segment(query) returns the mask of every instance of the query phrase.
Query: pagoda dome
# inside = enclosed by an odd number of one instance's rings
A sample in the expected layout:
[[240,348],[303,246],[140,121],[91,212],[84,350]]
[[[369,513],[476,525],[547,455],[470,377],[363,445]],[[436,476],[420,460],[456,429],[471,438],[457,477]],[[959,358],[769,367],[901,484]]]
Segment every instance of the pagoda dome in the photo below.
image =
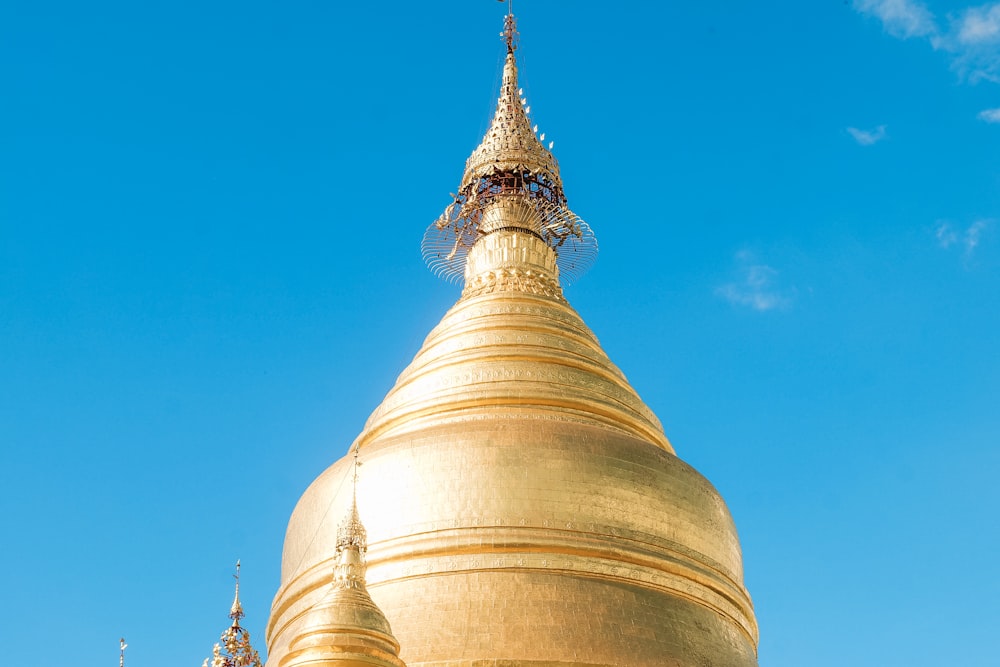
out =
[[[567,256],[588,245],[586,229],[567,210],[556,163],[525,138],[503,138],[502,133],[531,131],[529,122],[509,122],[508,113],[526,114],[526,105],[503,99],[517,90],[512,17],[507,17],[508,58],[498,112],[482,146],[471,157],[463,183],[471,184],[434,226],[456,244],[443,263],[461,257],[464,286],[461,298],[444,316],[370,418],[353,446],[364,466],[355,491],[368,529],[367,585],[372,599],[385,614],[408,667],[536,666],[747,667],[757,666],[758,627],[743,579],[741,551],[732,518],[715,487],[676,455],[660,424],[564,297],[560,277]],[[351,506],[351,457],[345,457],[324,471],[303,494],[290,519],[285,541],[281,581],[267,629],[270,667],[278,667],[300,639],[299,620],[323,600],[337,554],[335,518]],[[490,149],[502,169],[488,169]],[[516,146],[517,160],[502,152]]]
[[[359,439],[366,474],[357,489],[370,537],[368,581],[370,594],[389,619],[407,665],[474,665],[483,660],[505,660],[504,664],[755,666],[757,627],[743,580],[740,548],[733,522],[720,495],[705,478],[671,452],[664,438],[641,437],[636,431],[651,424],[637,414],[645,408],[607,359],[600,365],[600,348],[568,305],[552,298],[520,293],[482,295],[458,302],[434,331],[382,406],[405,397],[418,381],[439,388],[436,393],[416,391],[384,418],[379,413]],[[327,469],[305,492],[288,523],[281,584],[268,630],[270,655],[278,655],[294,633],[284,632],[284,622],[318,600],[335,547],[331,535],[350,461],[345,458]],[[632,415],[631,423],[612,424],[614,412]]]

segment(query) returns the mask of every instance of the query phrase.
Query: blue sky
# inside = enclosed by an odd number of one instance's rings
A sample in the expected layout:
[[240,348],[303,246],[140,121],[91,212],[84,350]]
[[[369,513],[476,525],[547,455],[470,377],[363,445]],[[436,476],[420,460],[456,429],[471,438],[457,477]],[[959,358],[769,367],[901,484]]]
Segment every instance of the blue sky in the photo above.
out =
[[[132,667],[198,666],[226,625],[235,559],[242,558],[246,623],[261,650],[288,515],[307,484],[343,452],[459,290],[434,278],[420,261],[419,239],[458,185],[465,159],[486,130],[499,82],[503,5],[486,0],[427,3],[7,1],[0,5],[0,567],[5,663],[36,667],[71,653],[78,665],[112,665],[124,634]],[[895,0],[664,3],[520,0],[522,79],[535,121],[556,145],[570,206],[593,226],[602,249],[597,264],[566,294],[667,429],[678,453],[718,485],[736,519],[761,630],[761,666],[995,665],[1000,583],[991,564],[998,550],[1000,452],[1000,3]]]

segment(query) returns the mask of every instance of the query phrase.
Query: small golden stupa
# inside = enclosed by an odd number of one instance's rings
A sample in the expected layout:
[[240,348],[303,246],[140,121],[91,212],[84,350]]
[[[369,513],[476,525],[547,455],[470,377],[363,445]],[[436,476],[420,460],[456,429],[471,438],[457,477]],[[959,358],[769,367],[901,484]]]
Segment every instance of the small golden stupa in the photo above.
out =
[[[676,456],[659,423],[564,297],[560,280],[586,270],[597,248],[589,227],[568,209],[556,160],[528,119],[529,109],[518,86],[515,18],[508,14],[504,31],[507,53],[497,110],[484,140],[469,158],[458,195],[424,237],[424,256],[435,272],[465,280],[462,296],[430,334],[351,447],[365,468],[359,480],[352,457],[344,457],[321,474],[300,499],[287,528],[280,585],[267,627],[268,667],[383,665],[418,667],[528,666],[751,667],[757,664],[758,631],[751,602],[743,583],[741,551],[730,514],[713,485]],[[367,528],[367,542],[355,528],[338,531],[337,516],[356,526],[359,506]]]
[[357,474],[357,450],[355,450],[354,491],[349,511],[337,530],[336,563],[333,572],[333,584],[323,599],[295,621],[291,631],[294,636],[288,650],[277,663],[279,667],[407,667],[399,658],[400,648],[383,613],[375,604],[366,589],[366,565],[367,535],[358,512],[356,498]]

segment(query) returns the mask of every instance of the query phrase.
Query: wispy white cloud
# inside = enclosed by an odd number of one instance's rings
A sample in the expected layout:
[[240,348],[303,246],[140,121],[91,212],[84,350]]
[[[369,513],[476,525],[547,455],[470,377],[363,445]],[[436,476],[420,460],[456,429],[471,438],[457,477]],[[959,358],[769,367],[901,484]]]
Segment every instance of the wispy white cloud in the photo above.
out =
[[948,16],[943,21],[939,20],[925,3],[920,0],[854,0],[853,6],[859,13],[877,18],[887,33],[901,39],[926,38],[935,50],[949,54],[954,68],[960,76],[974,83],[982,79],[1000,83],[1000,2],[991,2],[977,6],[970,6]]
[[770,266],[758,262],[750,251],[742,251],[736,254],[739,278],[735,281],[720,286],[715,290],[716,294],[732,304],[748,307],[761,312],[791,307],[794,299],[795,290],[780,289],[777,283],[778,271]]
[[867,146],[872,145],[886,138],[886,125],[881,125],[872,130],[863,130],[853,127],[846,128],[848,133],[854,138],[857,143],[863,146]]
[[952,223],[947,221],[940,221],[935,230],[935,235],[940,247],[947,250],[953,247],[961,248],[964,261],[971,260],[984,235],[993,223],[992,219],[979,219],[964,229],[957,227]]
[[943,248],[947,249],[958,241],[958,235],[951,223],[945,222],[940,222],[937,227],[935,234],[939,244]]
[[988,123],[1000,123],[1000,108],[996,108],[992,109],[987,109],[982,111],[978,114],[978,118]]
[[989,225],[990,221],[984,220],[978,220],[971,225],[966,231],[964,237],[964,241],[967,253],[972,253],[980,243],[982,235]]
[[878,18],[882,23],[886,31],[893,36],[905,39],[913,37],[924,37],[933,35],[937,33],[937,27],[934,16],[924,4],[918,0],[854,0],[854,6],[860,13]]
[[983,79],[1000,84],[1000,1],[976,7],[970,7],[950,17],[948,30],[931,38],[931,42],[934,48],[950,53],[953,59],[952,65],[961,75],[974,83]]
[[975,45],[1000,41],[1000,3],[987,5],[967,9],[960,17],[958,24],[958,38],[961,43],[968,45]]

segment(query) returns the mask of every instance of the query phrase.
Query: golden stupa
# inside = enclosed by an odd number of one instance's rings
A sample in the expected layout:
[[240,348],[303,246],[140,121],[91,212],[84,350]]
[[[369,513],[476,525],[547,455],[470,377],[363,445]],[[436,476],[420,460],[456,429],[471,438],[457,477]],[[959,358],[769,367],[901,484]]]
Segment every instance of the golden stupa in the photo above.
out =
[[[483,142],[470,156],[458,195],[425,237],[424,255],[439,274],[464,276],[464,291],[373,414],[351,449],[363,465],[360,477],[350,455],[331,465],[306,491],[294,511],[286,534],[281,581],[267,628],[268,667],[405,664],[410,667],[535,666],[749,667],[757,664],[758,627],[743,579],[740,547],[730,513],[713,485],[676,456],[660,425],[563,296],[560,277],[585,269],[596,246],[589,228],[567,208],[557,162],[533,130],[517,82],[514,16],[506,17],[507,56],[496,114]],[[359,595],[342,594],[346,548],[338,517],[356,517],[359,507],[367,529],[367,565]],[[349,647],[366,637],[368,654]],[[344,630],[343,618],[356,619],[354,630]]]
[[400,647],[383,613],[372,600],[366,586],[366,568],[367,532],[360,519],[356,499],[358,453],[355,449],[355,474],[351,505],[337,532],[336,563],[333,572],[333,582],[325,596],[295,622],[294,638],[278,663],[278,667],[407,667],[399,658]]

